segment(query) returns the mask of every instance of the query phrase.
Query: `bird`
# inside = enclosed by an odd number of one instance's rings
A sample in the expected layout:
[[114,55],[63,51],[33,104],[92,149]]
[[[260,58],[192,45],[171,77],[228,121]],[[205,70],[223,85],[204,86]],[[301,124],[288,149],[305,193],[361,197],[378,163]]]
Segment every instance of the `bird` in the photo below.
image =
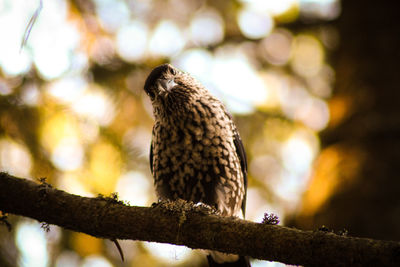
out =
[[[189,74],[176,68],[172,65],[167,63],[155,67],[148,76],[144,85],[144,90],[151,100],[155,120],[152,132],[152,139],[150,147],[150,167],[154,180],[155,190],[159,200],[176,200],[181,199],[195,203],[205,204],[218,211],[221,216],[236,216],[244,219],[246,205],[247,183],[247,161],[244,147],[237,128],[232,117],[222,102],[215,97],[196,79]],[[247,257],[213,251],[209,251],[207,258],[210,267],[217,266],[251,266]]]

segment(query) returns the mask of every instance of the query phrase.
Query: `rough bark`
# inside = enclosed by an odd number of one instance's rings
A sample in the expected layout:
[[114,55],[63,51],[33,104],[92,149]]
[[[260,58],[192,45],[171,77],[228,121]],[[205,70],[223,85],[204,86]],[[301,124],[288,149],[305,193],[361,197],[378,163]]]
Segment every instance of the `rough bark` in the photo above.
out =
[[5,173],[0,173],[0,210],[7,213],[29,217],[45,223],[57,225],[70,230],[81,232],[100,238],[142,240],[183,245],[196,249],[209,249],[250,256],[259,259],[309,266],[342,266],[346,265],[359,266],[400,266],[400,242],[393,242],[343,236],[323,231],[302,231],[281,226],[252,222],[234,218],[226,218],[215,215],[207,209],[201,206],[195,206],[183,201],[165,203],[149,207],[141,207],[127,206],[115,199],[102,197],[94,198],[82,197],[58,190],[45,183],[36,183],[29,180],[14,177]]

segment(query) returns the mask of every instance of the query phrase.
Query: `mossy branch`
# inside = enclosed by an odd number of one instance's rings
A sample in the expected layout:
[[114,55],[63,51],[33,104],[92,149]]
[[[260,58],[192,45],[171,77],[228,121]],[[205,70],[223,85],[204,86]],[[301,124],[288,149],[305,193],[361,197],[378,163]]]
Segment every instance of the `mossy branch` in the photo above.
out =
[[191,248],[217,250],[223,252],[250,256],[258,259],[283,262],[283,263],[308,266],[400,266],[400,242],[384,241],[343,236],[323,231],[305,231],[264,223],[256,223],[235,218],[225,218],[214,214],[199,206],[195,206],[183,201],[146,207],[127,206],[113,198],[91,198],[78,196],[56,189],[45,183],[38,183],[28,180],[14,177],[5,173],[0,173],[0,208],[2,212],[29,217],[45,223],[52,224],[71,230],[88,234],[99,238],[140,240],[184,245]]

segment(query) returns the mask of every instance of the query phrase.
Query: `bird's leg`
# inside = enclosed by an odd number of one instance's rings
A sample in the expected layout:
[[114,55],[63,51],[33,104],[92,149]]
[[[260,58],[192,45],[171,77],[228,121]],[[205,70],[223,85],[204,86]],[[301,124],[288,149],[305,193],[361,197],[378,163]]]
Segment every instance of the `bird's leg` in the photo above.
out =
[[204,203],[200,202],[194,204],[193,209],[194,211],[199,212],[205,215],[220,215],[221,213],[219,210],[214,207]]

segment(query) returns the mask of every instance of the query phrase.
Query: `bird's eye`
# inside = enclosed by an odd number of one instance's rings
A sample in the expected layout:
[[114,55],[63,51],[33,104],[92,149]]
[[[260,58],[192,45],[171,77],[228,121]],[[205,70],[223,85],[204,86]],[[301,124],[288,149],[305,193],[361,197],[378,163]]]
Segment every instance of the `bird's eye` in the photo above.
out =
[[171,74],[176,75],[177,73],[176,69],[174,68],[170,68],[170,70]]
[[149,90],[150,91],[146,91],[147,95],[151,98],[152,101],[155,97],[155,93],[153,91]]

